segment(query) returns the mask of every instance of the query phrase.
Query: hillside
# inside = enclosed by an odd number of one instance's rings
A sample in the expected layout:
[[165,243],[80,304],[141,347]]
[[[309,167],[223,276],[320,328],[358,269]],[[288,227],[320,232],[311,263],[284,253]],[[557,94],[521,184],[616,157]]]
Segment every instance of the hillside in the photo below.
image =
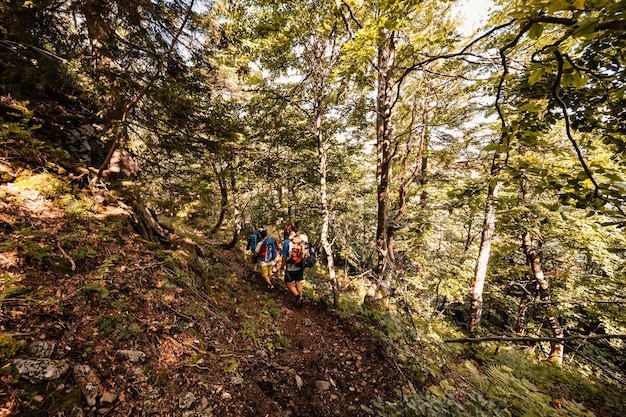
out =
[[170,243],[164,247],[144,240],[135,232],[129,208],[109,189],[77,184],[71,175],[58,175],[73,163],[59,155],[25,147],[21,149],[27,156],[29,151],[48,161],[47,167],[27,165],[28,159],[4,159],[0,214],[2,331],[0,350],[2,357],[2,392],[0,399],[0,415],[61,416],[97,415],[312,416],[366,416],[362,408],[378,397],[393,400],[405,382],[385,348],[360,323],[340,317],[309,299],[303,308],[297,309],[283,284],[268,292],[251,273],[240,250],[224,251],[198,233],[185,236],[172,232]]

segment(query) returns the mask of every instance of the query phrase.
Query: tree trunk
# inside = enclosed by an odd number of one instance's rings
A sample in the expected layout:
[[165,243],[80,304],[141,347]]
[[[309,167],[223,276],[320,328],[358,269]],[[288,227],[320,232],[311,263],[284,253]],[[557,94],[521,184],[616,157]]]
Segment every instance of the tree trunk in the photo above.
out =
[[391,34],[379,47],[377,60],[378,72],[376,107],[377,116],[376,120],[377,156],[377,217],[376,248],[378,252],[377,266],[376,270],[379,283],[389,287],[390,283],[388,275],[389,252],[388,244],[388,216],[389,194],[391,175],[391,163],[393,155],[392,144],[392,132],[391,121],[393,90],[392,82],[395,71],[395,35]]
[[219,186],[220,192],[220,209],[218,217],[215,224],[209,233],[212,235],[216,234],[218,232],[224,221],[228,207],[228,188],[222,171],[219,170],[217,164],[213,163],[212,166]]
[[225,249],[231,249],[235,247],[238,241],[243,225],[240,207],[239,199],[239,195],[236,186],[236,179],[233,170],[230,170],[230,176],[231,188],[233,195],[233,218],[234,224],[232,241],[225,245]]
[[[538,284],[540,300],[544,303],[544,307],[548,313],[548,324],[553,334],[556,339],[562,339],[564,335],[563,331],[557,316],[550,314],[551,304],[551,291],[550,284],[542,269],[541,262],[541,253],[540,249],[534,247],[532,237],[529,231],[529,224],[524,232],[522,238],[522,248],[533,276]],[[549,360],[556,364],[561,365],[563,360],[564,344],[551,341],[551,350],[549,356]],[[522,195],[523,201],[527,201],[530,194],[529,187],[522,178]],[[529,223],[527,217],[525,222]]]
[[[396,214],[393,219],[393,224],[389,225],[387,236],[387,247],[389,255],[389,260],[396,266],[398,266],[396,260],[393,247],[393,242],[397,223],[402,220],[406,211],[409,187],[417,181],[421,185],[426,184],[426,172],[423,165],[425,161],[423,154],[426,145],[429,123],[428,109],[429,101],[429,97],[424,97],[420,107],[415,99],[412,106],[414,110],[407,131],[413,132],[416,118],[415,111],[421,109],[420,132],[415,144],[413,133],[409,133],[406,144],[406,148],[401,161],[402,170],[399,178],[398,195],[398,199],[396,203]],[[413,157],[414,162],[411,161]]]
[[525,332],[527,321],[526,316],[528,309],[531,304],[531,300],[527,294],[523,294],[519,304],[518,311],[518,315],[516,325],[515,327],[516,333],[521,335]]
[[[492,179],[489,184],[487,198],[485,205],[485,213],[478,258],[475,266],[471,297],[469,331],[469,335],[475,335],[477,331],[482,315],[483,301],[483,294],[492,241],[495,228],[496,216],[496,210],[495,201],[498,191],[498,183]],[[494,171],[492,166],[492,172]]]
[[313,106],[312,123],[313,133],[317,141],[320,182],[320,197],[322,220],[320,237],[326,260],[333,297],[333,307],[337,308],[339,304],[339,286],[337,280],[332,247],[329,237],[330,216],[327,183],[327,162],[326,145],[324,138],[323,122],[328,98],[327,91],[328,76],[337,57],[337,51],[335,42],[331,42],[326,38],[319,36],[313,38],[309,50],[308,58],[312,74],[313,86]]
[[339,303],[339,288],[334,263],[334,257],[331,244],[328,237],[329,225],[330,220],[328,199],[327,186],[327,177],[326,172],[327,168],[325,144],[323,139],[322,126],[322,104],[320,99],[316,104],[317,110],[315,114],[315,132],[318,142],[318,149],[320,180],[320,196],[322,212],[322,219],[321,240],[322,246],[326,255],[327,266],[332,287],[333,299],[333,307],[338,309]]
[[132,202],[132,207],[134,215],[134,220],[136,224],[138,231],[143,238],[150,241],[160,243],[167,240],[167,234],[158,222],[155,216],[143,203],[139,198],[135,198]]

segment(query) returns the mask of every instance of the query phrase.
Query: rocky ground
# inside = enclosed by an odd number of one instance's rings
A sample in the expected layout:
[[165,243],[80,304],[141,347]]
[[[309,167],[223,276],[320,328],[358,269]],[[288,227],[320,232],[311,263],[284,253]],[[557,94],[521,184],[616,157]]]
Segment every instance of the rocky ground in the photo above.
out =
[[252,276],[240,251],[225,251],[197,236],[171,235],[171,244],[164,246],[141,240],[132,228],[132,217],[127,207],[105,189],[79,188],[68,178],[53,171],[34,172],[4,164],[0,190],[0,415],[59,416],[128,416],[133,415],[236,416],[364,416],[374,399],[397,400],[406,381],[391,355],[364,325],[353,319],[344,319],[314,300],[311,287],[306,305],[298,309],[277,276],[275,289],[266,291],[259,278]]

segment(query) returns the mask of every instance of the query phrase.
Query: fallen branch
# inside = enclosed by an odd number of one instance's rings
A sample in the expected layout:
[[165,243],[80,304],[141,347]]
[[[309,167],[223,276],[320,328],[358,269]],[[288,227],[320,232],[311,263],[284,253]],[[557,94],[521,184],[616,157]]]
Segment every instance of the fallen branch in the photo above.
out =
[[65,258],[70,262],[72,271],[75,271],[76,267],[76,265],[73,259],[65,252],[60,243],[61,242],[57,242],[57,246],[58,248],[61,252],[64,258]]
[[475,338],[466,338],[444,339],[444,343],[477,343],[493,341],[500,342],[528,342],[532,343],[541,342],[552,342],[561,343],[574,340],[590,340],[613,339],[622,339],[626,340],[626,334],[611,335],[607,334],[605,335],[581,335],[569,336],[561,338],[549,337],[516,337],[498,336]]

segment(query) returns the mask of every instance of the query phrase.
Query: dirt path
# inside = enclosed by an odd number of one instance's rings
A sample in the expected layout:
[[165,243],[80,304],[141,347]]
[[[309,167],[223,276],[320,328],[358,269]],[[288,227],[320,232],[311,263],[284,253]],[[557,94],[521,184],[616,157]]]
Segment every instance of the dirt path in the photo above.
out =
[[[274,324],[291,343],[291,348],[277,351],[265,360],[254,360],[249,367],[243,371],[243,379],[249,384],[244,391],[236,393],[235,397],[241,400],[238,411],[240,415],[259,416],[369,416],[361,406],[371,406],[371,401],[379,397],[388,400],[397,399],[401,384],[404,379],[380,342],[369,335],[368,331],[353,321],[340,319],[333,313],[307,300],[304,307],[296,308],[291,296],[284,287],[277,286],[271,293],[281,311]],[[224,416],[236,410],[224,409]],[[259,283],[258,290],[264,291]]]

